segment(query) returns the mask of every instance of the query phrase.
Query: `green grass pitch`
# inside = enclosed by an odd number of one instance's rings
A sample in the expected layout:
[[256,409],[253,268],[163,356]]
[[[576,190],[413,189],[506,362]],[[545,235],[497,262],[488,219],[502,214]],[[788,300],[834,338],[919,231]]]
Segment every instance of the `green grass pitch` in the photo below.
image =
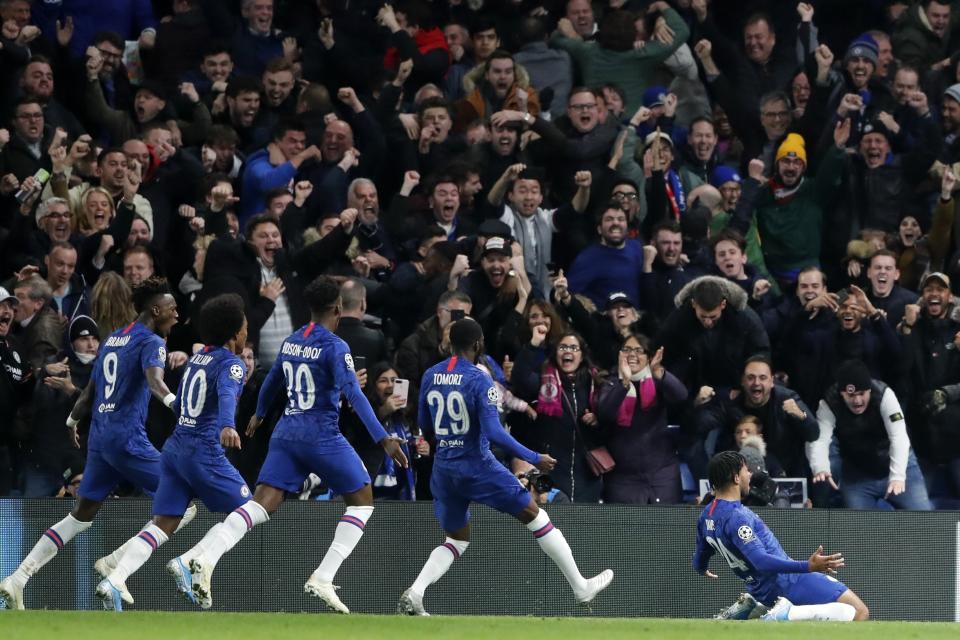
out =
[[808,639],[933,640],[960,637],[960,625],[947,623],[872,622],[851,624],[829,623],[807,623],[719,622],[700,620],[434,616],[430,618],[414,618],[395,616],[353,615],[346,617],[324,614],[128,612],[117,614],[111,612],[3,611],[0,615],[0,638],[7,640],[202,640],[207,638],[221,640],[304,640],[313,638],[363,640],[417,640],[424,639],[479,640],[535,637],[556,640],[682,639],[739,640],[751,637],[767,639]]

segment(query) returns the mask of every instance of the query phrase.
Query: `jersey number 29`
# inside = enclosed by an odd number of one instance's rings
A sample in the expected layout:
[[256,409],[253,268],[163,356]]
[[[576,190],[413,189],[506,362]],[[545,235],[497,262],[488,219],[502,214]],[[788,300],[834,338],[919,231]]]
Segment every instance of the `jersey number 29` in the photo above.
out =
[[[446,402],[442,393],[436,390],[428,392],[426,399],[428,404],[432,406],[435,412],[434,423],[435,434],[439,436],[462,435],[469,431],[469,416],[465,400],[462,394],[457,391],[452,391],[446,395]],[[449,430],[445,424],[445,417],[449,417]]]

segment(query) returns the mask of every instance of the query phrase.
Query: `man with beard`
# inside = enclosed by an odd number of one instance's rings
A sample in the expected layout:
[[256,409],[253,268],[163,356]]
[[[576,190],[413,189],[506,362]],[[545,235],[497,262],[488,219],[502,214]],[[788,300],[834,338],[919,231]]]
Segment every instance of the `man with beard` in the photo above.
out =
[[498,361],[502,361],[503,354],[500,337],[501,329],[507,322],[519,322],[530,293],[524,286],[524,278],[516,271],[513,250],[509,242],[500,237],[488,238],[481,255],[480,268],[468,271],[469,263],[465,256],[459,255],[450,274],[450,287],[466,293],[472,302],[472,316],[487,329],[490,340],[487,344],[488,352]]
[[689,128],[686,145],[680,149],[681,162],[678,170],[684,191],[688,193],[701,184],[708,184],[718,161],[715,153],[718,140],[712,119],[704,117],[698,117],[692,122]]
[[280,122],[274,130],[272,142],[264,149],[253,154],[247,159],[243,175],[242,198],[239,211],[239,221],[242,226],[252,217],[265,209],[264,195],[272,189],[285,186],[292,180],[303,163],[309,160],[321,158],[321,151],[314,145],[306,146],[306,130],[300,119],[288,118]]
[[[885,383],[871,378],[869,370],[863,362],[852,360],[843,364],[837,371],[837,383],[827,391],[818,408],[819,438],[807,447],[814,483],[827,482],[835,489],[839,483],[847,509],[876,509],[883,501],[896,509],[929,510],[933,508],[929,500],[923,475],[912,449],[903,412],[895,394]],[[832,477],[830,449],[835,438],[842,467],[842,477],[838,483]]]
[[292,115],[294,110],[296,99],[290,99],[296,84],[293,66],[286,58],[276,58],[269,62],[263,72],[261,79],[264,92],[267,113],[280,117]]
[[67,131],[70,139],[74,140],[84,133],[84,129],[75,115],[54,97],[55,89],[54,74],[50,61],[42,56],[34,56],[24,69],[20,81],[20,89],[25,96],[39,101],[42,107],[44,115],[44,122],[53,128],[61,128]]
[[651,238],[652,245],[643,246],[643,262],[642,271],[639,277],[641,307],[662,321],[675,310],[675,297],[695,276],[684,268],[683,237],[679,225],[674,222],[664,222],[654,228]]
[[97,324],[87,315],[79,315],[70,322],[68,333],[69,339],[68,347],[58,355],[59,361],[46,365],[39,379],[39,384],[33,396],[32,429],[26,447],[26,468],[24,474],[23,496],[28,498],[47,497],[54,495],[63,483],[63,474],[66,469],[80,470],[83,466],[81,453],[73,446],[63,425],[81,391],[89,381],[100,344]]
[[230,79],[226,92],[216,99],[211,108],[217,122],[232,127],[240,138],[239,148],[245,153],[251,153],[267,144],[270,138],[270,128],[274,123],[266,114],[266,110],[261,108],[262,94],[262,87],[258,79],[243,76]]
[[834,373],[842,363],[852,360],[862,361],[868,366],[874,379],[898,381],[902,362],[902,348],[894,330],[858,286],[852,285],[838,293],[837,308],[834,322],[821,324],[813,331],[795,334],[790,339],[794,346],[794,357],[795,374],[791,381],[794,388],[811,404],[820,398],[834,380]]
[[804,454],[804,445],[818,439],[819,429],[814,414],[795,391],[776,383],[771,362],[765,356],[755,356],[747,359],[739,385],[728,394],[704,393],[704,401],[695,412],[697,435],[702,438],[713,432],[717,434],[716,451],[736,450],[733,427],[746,415],[756,416],[760,422],[764,440],[767,444],[769,454],[775,458],[785,475],[793,477],[808,477],[807,460]]
[[867,274],[870,285],[868,297],[873,306],[885,314],[887,322],[893,327],[898,326],[903,318],[905,306],[917,302],[917,294],[902,287],[898,283],[900,272],[897,266],[897,254],[887,249],[883,249],[874,253],[869,260]]
[[[0,286],[0,413],[5,416],[15,416],[18,411],[30,398],[30,391],[35,386],[32,372],[21,356],[15,342],[10,335],[19,302],[16,296],[12,295],[4,288]],[[9,444],[9,434],[5,429],[0,435],[0,496],[10,495],[13,478],[13,461]],[[9,425],[11,421],[5,419],[4,424]]]
[[472,164],[480,168],[480,182],[485,185],[492,185],[503,173],[511,165],[523,162],[526,155],[520,148],[520,133],[522,125],[516,122],[500,122],[495,118],[490,124],[490,133],[489,140],[472,145],[468,156]]
[[[485,119],[498,112],[506,110],[516,111],[534,118],[540,114],[539,100],[537,92],[528,86],[528,78],[525,72],[522,79],[518,76],[514,60],[510,53],[498,48],[483,64],[483,76],[477,87],[464,98],[453,105],[456,116],[454,130],[461,133],[471,123],[479,119]],[[470,79],[469,74],[465,82]]]
[[607,304],[609,295],[616,291],[624,292],[632,306],[637,307],[641,303],[640,280],[644,257],[644,250],[639,241],[627,238],[627,213],[620,201],[611,200],[598,218],[596,230],[599,237],[598,242],[589,246],[578,255],[569,272],[569,288],[572,293],[586,295],[599,309]]
[[743,361],[754,355],[769,356],[770,342],[759,318],[747,305],[747,295],[734,284],[713,276],[701,276],[684,287],[676,297],[676,308],[663,324],[655,342],[664,348],[664,365],[685,383],[692,396],[699,394],[708,396],[718,390],[733,388],[737,384]]
[[[856,113],[841,114],[841,118],[848,116],[857,119],[867,112],[871,115],[881,112],[892,113],[898,104],[885,80],[875,77],[879,61],[879,44],[868,34],[864,33],[860,35],[849,44],[842,62],[842,74],[837,76],[837,81],[832,83],[828,90],[818,82],[812,97],[815,103],[819,96],[828,91],[830,98],[826,105],[827,113],[832,112],[843,104],[851,94],[861,98],[862,103]],[[852,139],[856,143],[856,135]]]
[[960,350],[957,345],[960,334],[960,313],[951,293],[949,276],[936,272],[927,275],[921,282],[921,297],[918,304],[909,304],[905,307],[904,316],[898,327],[904,347],[904,370],[902,395],[912,422],[913,440],[928,476],[940,465],[945,465],[953,484],[953,498],[960,498],[960,389],[956,382],[960,379]]
[[[487,195],[487,203],[494,213],[485,217],[497,217],[511,228],[512,234],[520,244],[523,253],[525,269],[534,287],[545,294],[549,294],[550,284],[550,270],[548,266],[554,259],[552,245],[554,234],[565,235],[577,222],[586,209],[589,201],[592,177],[589,171],[580,172],[574,177],[579,189],[570,203],[566,203],[555,209],[545,209],[541,206],[544,200],[542,178],[535,173],[527,171],[526,164],[511,165],[491,188]],[[503,204],[505,192],[507,204]]]
[[960,84],[954,84],[948,88],[944,94],[942,102],[942,110],[943,148],[941,152],[940,160],[949,166],[960,160]]
[[744,185],[742,200],[730,225],[742,234],[747,234],[754,214],[760,236],[763,240],[762,247],[766,266],[772,275],[783,285],[795,282],[799,271],[805,267],[819,263],[821,250],[822,229],[826,208],[831,206],[841,181],[845,146],[850,134],[851,123],[848,119],[837,123],[833,137],[835,143],[824,155],[815,177],[808,179],[805,175],[807,168],[807,155],[803,138],[796,134],[789,134],[776,153],[774,176],[768,181],[764,176],[764,164],[756,159],[750,161],[749,169],[750,179]]

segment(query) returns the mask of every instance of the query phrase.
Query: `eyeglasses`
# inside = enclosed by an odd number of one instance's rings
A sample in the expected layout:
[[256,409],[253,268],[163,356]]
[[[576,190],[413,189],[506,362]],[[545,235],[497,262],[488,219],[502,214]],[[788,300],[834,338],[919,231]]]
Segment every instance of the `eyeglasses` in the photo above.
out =
[[108,50],[102,48],[98,48],[98,50],[105,59],[120,59],[121,56],[121,52],[116,52]]
[[574,353],[579,352],[582,350],[578,345],[562,344],[557,347],[558,352],[565,352]]
[[587,111],[593,109],[597,107],[597,103],[590,103],[588,104],[573,104],[569,105],[568,109],[575,111]]
[[628,355],[632,354],[641,355],[645,355],[645,350],[641,347],[621,347],[620,352]]
[[614,192],[611,197],[616,200],[624,200],[635,201],[639,200],[639,196],[637,193],[623,192]]
[[761,115],[767,118],[785,120],[783,119],[788,119],[791,115],[789,111],[781,111],[771,112],[762,112]]

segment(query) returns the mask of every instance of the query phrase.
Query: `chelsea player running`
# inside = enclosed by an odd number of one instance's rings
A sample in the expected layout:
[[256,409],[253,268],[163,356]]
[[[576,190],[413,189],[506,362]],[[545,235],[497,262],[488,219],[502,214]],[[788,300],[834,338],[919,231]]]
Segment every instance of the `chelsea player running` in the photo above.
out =
[[[224,447],[240,448],[240,439],[235,427],[237,404],[245,376],[245,368],[239,356],[246,342],[247,326],[242,298],[235,294],[225,294],[210,299],[201,308],[198,320],[200,337],[205,346],[188,360],[173,410],[179,417],[174,431],[164,444],[161,459],[159,484],[153,502],[153,521],[125,545],[126,549],[115,568],[95,589],[107,610],[122,610],[122,589],[126,579],[146,562],[157,548],[165,543],[178,527],[191,500],[198,496],[211,512],[229,513],[249,500],[250,492],[240,474],[226,459]],[[189,557],[170,560],[166,569],[176,580],[181,593],[193,601],[191,574],[186,567]]]
[[[121,480],[125,480],[152,496],[158,485],[160,455],[147,438],[144,426],[151,394],[170,408],[176,398],[163,381],[166,352],[164,339],[178,320],[177,305],[164,278],[150,278],[133,290],[133,303],[138,315],[137,319],[105,340],[93,369],[91,380],[80,395],[67,420],[75,445],[80,446],[76,428],[81,419],[93,412],[83,479],[78,491],[79,499],[70,514],[46,531],[14,573],[0,582],[0,595],[9,609],[23,609],[23,589],[28,580],[78,534],[90,527],[103,502]],[[108,556],[97,561],[96,570],[103,572],[112,559]],[[186,525],[197,512],[194,506],[180,526]],[[132,598],[124,591],[124,601],[133,602]]]
[[544,471],[551,471],[557,462],[547,454],[533,452],[520,444],[502,428],[498,414],[500,394],[489,375],[475,365],[483,351],[483,336],[481,326],[470,317],[454,322],[450,331],[452,357],[427,370],[422,379],[419,409],[419,424],[435,433],[437,444],[430,486],[434,497],[435,513],[446,535],[444,543],[434,549],[413,585],[402,594],[397,606],[398,613],[424,616],[423,595],[427,587],[440,579],[469,546],[469,504],[479,502],[517,518],[532,532],[539,546],[556,564],[572,588],[577,601],[586,605],[613,580],[613,572],[608,569],[588,580],[582,576],[564,536],[521,484],[490,452],[490,442],[497,444],[513,456],[524,460]]
[[342,307],[338,284],[329,277],[319,276],[305,288],[304,297],[311,310],[312,321],[288,337],[262,386],[255,414],[251,418],[246,433],[252,437],[278,392],[285,386],[288,404],[273,433],[267,456],[261,469],[253,499],[236,508],[223,522],[213,527],[194,549],[176,560],[188,566],[192,574],[192,589],[202,609],[213,606],[210,582],[215,563],[254,526],[267,521],[283,502],[286,493],[300,491],[305,479],[313,472],[323,478],[335,493],[342,495],[347,507],[336,528],[334,539],[322,561],[304,586],[304,591],[319,598],[334,611],[346,614],[350,611],[338,598],[332,581],[336,572],[360,540],[366,523],[374,510],[369,476],[357,453],[338,430],[340,396],[344,394],[372,436],[395,462],[406,468],[408,463],[397,438],[388,436],[359,386],[348,345],[333,333],[339,323]]
[[709,463],[708,474],[715,497],[703,510],[698,522],[696,550],[693,557],[693,567],[698,573],[712,579],[718,578],[708,568],[710,559],[715,552],[720,554],[737,576],[747,584],[748,596],[741,599],[739,612],[733,618],[746,619],[758,602],[771,609],[761,618],[765,620],[827,620],[838,621],[867,620],[870,611],[856,594],[829,574],[844,566],[842,554],[823,555],[822,546],[805,561],[795,561],[788,556],[774,535],[754,512],[742,505],[741,498],[748,494],[751,474],[742,455],[738,452],[726,451],[714,456]]

